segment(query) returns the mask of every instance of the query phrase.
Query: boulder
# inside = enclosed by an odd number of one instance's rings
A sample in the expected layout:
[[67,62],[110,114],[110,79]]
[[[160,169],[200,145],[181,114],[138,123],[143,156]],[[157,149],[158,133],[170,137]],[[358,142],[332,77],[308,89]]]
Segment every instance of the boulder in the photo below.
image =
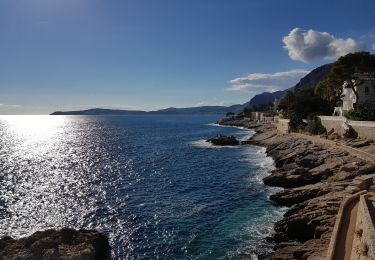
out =
[[239,145],[239,141],[233,136],[226,136],[221,135],[214,137],[207,140],[205,141],[214,144],[212,145],[223,146],[228,146]]

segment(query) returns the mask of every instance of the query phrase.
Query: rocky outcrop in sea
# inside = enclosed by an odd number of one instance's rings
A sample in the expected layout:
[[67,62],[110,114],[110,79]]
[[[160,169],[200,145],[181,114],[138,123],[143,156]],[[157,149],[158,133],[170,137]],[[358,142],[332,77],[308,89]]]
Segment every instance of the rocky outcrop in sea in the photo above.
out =
[[238,140],[233,136],[227,136],[221,135],[214,137],[207,140],[205,141],[208,142],[209,142],[214,145],[219,146],[231,146],[238,145],[240,144]]

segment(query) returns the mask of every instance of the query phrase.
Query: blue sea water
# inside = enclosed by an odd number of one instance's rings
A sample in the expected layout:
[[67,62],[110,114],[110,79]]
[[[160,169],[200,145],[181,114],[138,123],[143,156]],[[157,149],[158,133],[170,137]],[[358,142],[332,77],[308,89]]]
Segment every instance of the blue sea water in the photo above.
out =
[[220,127],[213,124],[220,116],[152,116],[0,116],[0,236],[9,235],[16,237],[28,235],[38,230],[66,227],[98,229],[110,235],[113,259],[241,259],[256,258],[256,254],[270,250],[272,246],[263,239],[272,233],[273,224],[281,218],[284,210],[270,203],[267,197],[277,190],[263,185],[262,178],[268,175],[273,168],[273,160],[266,156],[264,148],[250,145],[216,148],[203,140],[218,134],[234,135],[243,139],[251,135],[252,131],[230,127]]

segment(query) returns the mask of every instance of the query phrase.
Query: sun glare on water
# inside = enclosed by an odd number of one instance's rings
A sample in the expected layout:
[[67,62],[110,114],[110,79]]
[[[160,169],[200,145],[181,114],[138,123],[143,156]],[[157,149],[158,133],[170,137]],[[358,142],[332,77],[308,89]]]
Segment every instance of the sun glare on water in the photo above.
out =
[[33,115],[21,115],[17,116],[1,116],[0,118],[5,125],[4,126],[8,131],[16,135],[21,138],[31,138],[35,140],[39,140],[43,138],[47,138],[53,136],[59,129],[64,123],[65,119],[63,116],[55,116]]
[[88,190],[83,184],[94,180],[92,174],[86,174],[89,170],[84,159],[88,157],[87,153],[83,154],[81,150],[81,138],[73,128],[72,120],[64,116],[31,116],[0,116],[0,203],[0,236],[11,234],[15,236],[26,235],[38,230],[68,226],[75,227],[81,227],[87,212],[92,212],[95,199],[91,204],[88,195],[93,188],[92,184]]

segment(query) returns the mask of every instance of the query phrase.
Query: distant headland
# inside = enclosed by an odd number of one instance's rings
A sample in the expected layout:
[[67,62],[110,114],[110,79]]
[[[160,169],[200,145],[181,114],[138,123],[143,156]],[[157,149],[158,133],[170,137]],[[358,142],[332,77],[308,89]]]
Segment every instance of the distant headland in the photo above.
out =
[[230,106],[202,106],[198,107],[178,108],[170,108],[153,111],[129,110],[112,109],[96,108],[84,110],[76,111],[57,111],[52,113],[51,115],[141,115],[160,114],[164,114],[171,115],[176,114],[180,115],[185,114],[224,114],[230,112],[236,112],[242,109],[242,105],[234,105]]

